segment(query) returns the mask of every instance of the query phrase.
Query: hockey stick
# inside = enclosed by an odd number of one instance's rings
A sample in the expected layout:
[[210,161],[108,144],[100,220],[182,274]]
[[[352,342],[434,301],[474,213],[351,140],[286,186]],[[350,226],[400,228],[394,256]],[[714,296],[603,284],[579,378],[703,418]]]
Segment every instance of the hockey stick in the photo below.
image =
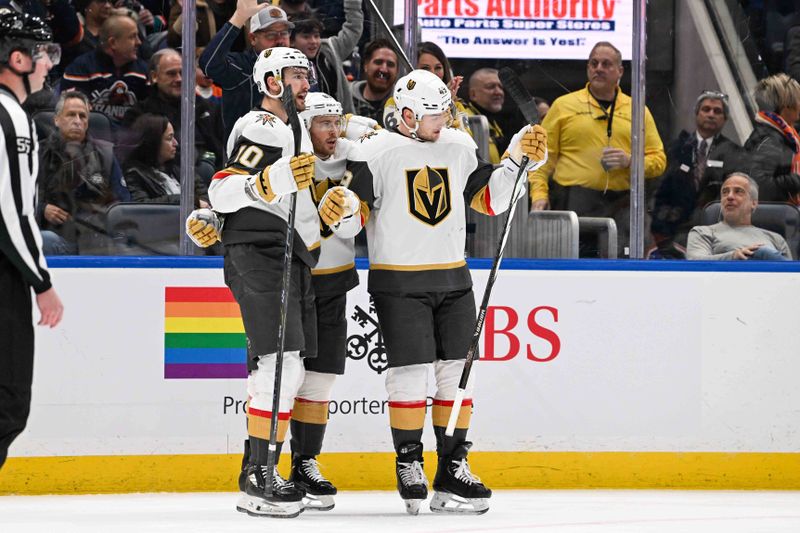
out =
[[[509,205],[488,280],[484,292],[475,327],[465,360],[464,365],[445,432],[445,436],[452,437],[454,432],[463,401],[473,362],[478,350],[478,346],[488,307],[491,292],[497,277],[509,231],[519,196],[519,188],[529,160],[527,156],[523,155],[515,181]],[[512,70],[505,68],[500,71],[499,76],[505,88],[519,108],[526,120],[531,124],[538,123],[539,117],[535,104]]]
[[[268,447],[267,474],[265,489],[267,496],[272,496],[273,473],[277,460],[277,437],[280,403],[280,393],[282,377],[282,365],[284,357],[284,350],[289,300],[294,233],[294,226],[296,210],[297,192],[292,192],[290,196],[290,203],[287,224],[287,231],[284,256],[280,303],[280,318],[278,335],[272,407],[272,414],[270,422],[270,435]],[[288,122],[292,129],[294,144],[294,156],[300,155],[301,147],[301,129],[291,86],[285,85],[283,94],[282,103],[288,117]]]

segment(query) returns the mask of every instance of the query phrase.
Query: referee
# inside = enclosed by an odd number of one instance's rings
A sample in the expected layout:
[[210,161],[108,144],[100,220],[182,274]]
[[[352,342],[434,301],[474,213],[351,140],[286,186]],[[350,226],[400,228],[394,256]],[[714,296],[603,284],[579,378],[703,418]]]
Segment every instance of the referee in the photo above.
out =
[[58,45],[51,44],[52,34],[50,28],[37,17],[4,8],[0,10],[0,159],[0,469],[5,462],[9,446],[25,427],[30,409],[34,346],[31,295],[31,287],[35,291],[37,306],[41,314],[38,324],[53,327],[61,321],[63,310],[62,303],[52,286],[44,257],[41,250],[41,235],[34,219],[38,157],[38,143],[30,120],[20,106],[31,93],[42,89],[47,74],[60,57]]

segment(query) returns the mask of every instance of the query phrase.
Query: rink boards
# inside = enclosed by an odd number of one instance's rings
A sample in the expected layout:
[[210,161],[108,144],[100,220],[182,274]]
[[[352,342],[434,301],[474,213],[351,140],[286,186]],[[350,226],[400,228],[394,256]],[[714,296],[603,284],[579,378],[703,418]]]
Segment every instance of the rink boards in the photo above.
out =
[[[471,431],[474,470],[497,488],[660,487],[800,489],[800,369],[796,306],[800,298],[800,265],[780,265],[629,262],[507,261],[495,286],[481,349]],[[64,323],[55,331],[38,330],[32,413],[28,427],[11,449],[11,458],[0,476],[0,493],[233,490],[245,432],[244,336],[238,311],[225,288],[218,258],[121,258],[117,260],[65,259],[54,261],[53,278],[66,307]],[[348,329],[350,353],[346,374],[335,384],[322,464],[342,489],[392,488],[393,462],[384,387],[385,353],[366,289],[367,271],[360,270],[362,284],[348,295]],[[488,261],[470,262],[478,302],[488,275]],[[427,449],[434,449],[429,426],[424,441]]]

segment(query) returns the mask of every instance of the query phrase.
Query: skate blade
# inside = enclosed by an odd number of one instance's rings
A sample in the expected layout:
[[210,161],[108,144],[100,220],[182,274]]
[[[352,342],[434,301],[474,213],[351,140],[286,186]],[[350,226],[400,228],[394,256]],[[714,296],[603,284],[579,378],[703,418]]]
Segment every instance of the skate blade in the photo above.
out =
[[484,498],[476,498],[470,499],[460,497],[454,494],[443,492],[435,492],[430,504],[431,512],[438,513],[464,514],[477,515],[486,513],[489,509],[488,499]]
[[421,505],[425,500],[423,499],[404,499],[406,511],[409,515],[418,515]]
[[248,495],[242,495],[237,503],[236,510],[254,517],[289,518],[294,518],[303,512],[302,502],[272,502],[259,498]]
[[328,511],[333,509],[335,505],[334,499],[332,495],[314,495],[306,493],[306,495],[303,499],[304,510],[323,511]]

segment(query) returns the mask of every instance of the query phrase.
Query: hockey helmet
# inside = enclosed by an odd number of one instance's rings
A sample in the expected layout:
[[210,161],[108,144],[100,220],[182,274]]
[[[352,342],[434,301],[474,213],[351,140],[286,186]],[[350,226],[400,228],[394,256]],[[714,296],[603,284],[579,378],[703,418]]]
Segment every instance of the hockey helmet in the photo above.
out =
[[[21,13],[8,8],[0,8],[0,63],[7,63],[12,52],[19,50],[25,51],[35,57],[37,45],[52,42],[52,32],[48,25],[40,18],[26,13]],[[57,64],[60,57],[60,49],[57,45],[49,44],[46,51],[50,56],[53,63]]]
[[343,109],[340,103],[331,96],[325,93],[317,92],[308,94],[305,99],[305,110],[300,113],[305,123],[306,128],[310,129],[313,118],[318,116],[335,115],[339,116],[343,114]]
[[451,93],[443,81],[430,71],[418,69],[411,72],[398,80],[395,86],[393,98],[395,102],[398,114],[402,116],[402,109],[409,108],[414,114],[415,120],[419,121],[426,115],[440,114],[451,109]]
[[[254,66],[253,73],[253,79],[259,91],[263,94],[272,97],[279,98],[283,95],[282,73],[285,68],[294,67],[303,68],[308,70],[310,66],[308,59],[302,52],[296,49],[287,47],[276,47],[263,50],[259,55]],[[266,80],[267,76],[273,76],[277,82],[281,83],[281,90],[279,94],[275,95],[271,95],[267,89]]]

